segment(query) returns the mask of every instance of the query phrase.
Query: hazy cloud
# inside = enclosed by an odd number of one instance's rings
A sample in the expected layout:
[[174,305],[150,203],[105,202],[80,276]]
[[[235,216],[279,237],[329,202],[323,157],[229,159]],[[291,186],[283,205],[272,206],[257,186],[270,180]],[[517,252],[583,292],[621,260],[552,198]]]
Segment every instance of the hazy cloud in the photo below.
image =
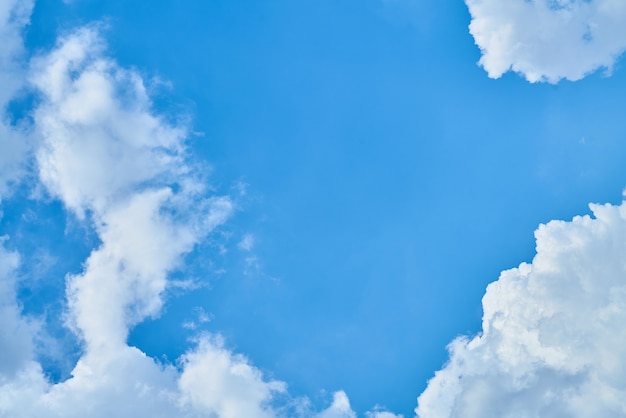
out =
[[[4,247],[5,237],[0,237],[0,354],[0,383],[14,377],[26,364],[32,360],[33,352],[33,336],[36,330],[34,325],[22,317],[20,308],[16,301],[17,269],[20,262],[18,253],[7,251]],[[0,394],[0,405],[2,398]]]
[[356,418],[356,413],[352,410],[349,399],[345,392],[339,391],[334,393],[333,397],[333,401],[331,405],[325,410],[316,416],[316,418]]
[[10,371],[0,382],[0,414],[15,417],[73,417],[272,416],[272,410],[268,403],[274,392],[284,391],[284,383],[263,380],[263,375],[242,357],[228,352],[216,337],[203,336],[180,360],[180,370],[173,366],[160,364],[126,343],[127,332],[134,324],[160,312],[169,272],[180,267],[181,257],[216,227],[227,220],[232,211],[232,203],[227,196],[208,196],[201,178],[187,165],[184,153],[185,127],[169,125],[154,113],[139,74],[122,69],[104,55],[105,47],[95,28],[84,28],[61,40],[53,51],[33,60],[29,80],[41,95],[40,103],[34,112],[34,132],[40,140],[36,155],[39,177],[51,195],[61,200],[68,209],[92,224],[101,241],[86,261],[84,272],[67,278],[68,317],[70,324],[84,343],[84,351],[67,381],[54,384],[48,381],[39,365],[31,360],[29,335],[20,333],[23,323],[9,280],[18,263],[18,255],[1,250],[0,263],[3,282],[0,316],[3,331],[12,335],[1,340]]
[[0,143],[0,199],[9,192],[8,184],[17,181],[24,172],[23,166],[29,147],[29,140],[23,129],[12,124],[7,113],[7,106],[24,84],[26,61],[22,38],[22,31],[28,23],[32,6],[32,1],[5,0],[0,3],[0,85]]

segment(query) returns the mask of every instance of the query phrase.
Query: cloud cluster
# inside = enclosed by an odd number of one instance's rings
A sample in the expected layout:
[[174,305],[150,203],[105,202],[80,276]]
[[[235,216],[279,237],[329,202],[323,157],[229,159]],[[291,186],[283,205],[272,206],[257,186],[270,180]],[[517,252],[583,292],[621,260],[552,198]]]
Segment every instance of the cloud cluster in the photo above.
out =
[[[135,324],[160,311],[169,274],[198,242],[230,216],[233,204],[227,196],[207,197],[200,177],[185,162],[184,150],[185,128],[171,125],[154,114],[141,78],[136,73],[122,69],[103,55],[104,48],[96,28],[84,28],[61,40],[52,52],[33,60],[28,79],[40,96],[34,114],[33,133],[38,140],[35,152],[39,179],[49,193],[80,218],[92,223],[101,241],[86,261],[84,272],[67,278],[68,322],[83,342],[84,351],[67,381],[54,384],[49,382],[28,348],[33,345],[32,332],[19,332],[26,322],[21,318],[11,281],[2,284],[2,331],[10,334],[3,342],[3,378],[0,382],[0,415],[17,417],[214,416],[229,418],[248,416],[274,416],[270,404],[273,393],[284,392],[284,383],[266,380],[244,357],[232,355],[216,337],[204,336],[179,361],[178,367],[160,364],[126,343],[128,331]],[[0,255],[3,278],[10,277],[18,264],[18,255],[3,250]]]
[[536,232],[537,253],[532,262],[504,272],[497,281],[489,285],[483,300],[484,317],[481,334],[472,339],[458,338],[449,347],[451,360],[430,382],[418,401],[417,415],[421,418],[558,417],[621,417],[626,415],[626,366],[623,360],[626,353],[626,265],[626,202],[618,206],[608,205],[591,205],[593,216],[576,217],[570,222],[556,221],[540,226]]
[[[355,417],[346,395],[339,391],[330,407],[316,415],[306,399],[291,399],[283,382],[268,379],[244,357],[228,350],[219,336],[201,334],[176,364],[163,364],[126,343],[129,330],[138,323],[160,313],[172,271],[181,268],[186,254],[232,214],[234,204],[228,196],[211,196],[198,169],[188,164],[185,146],[187,131],[184,124],[170,123],[155,113],[141,75],[118,66],[107,54],[97,27],[84,27],[59,40],[54,49],[27,61],[24,56],[21,34],[32,7],[31,1],[0,1],[0,83],[16,87],[1,92],[3,112],[20,87],[37,94],[36,106],[32,111],[32,124],[22,131],[5,117],[0,132],[0,184],[8,194],[27,166],[34,169],[32,176],[49,196],[59,200],[69,212],[93,228],[100,241],[84,263],[84,271],[66,277],[67,323],[81,342],[82,352],[67,381],[51,382],[36,357],[37,323],[25,317],[16,298],[17,274],[21,256],[4,248],[5,236],[0,241],[0,416],[23,417],[216,417],[225,418],[294,416],[293,410],[300,416]],[[244,247],[253,247],[250,238]]]
[[530,82],[544,81],[554,83],[562,79],[577,80],[602,67],[610,72],[616,60],[626,48],[626,4],[621,0],[465,0],[472,18],[470,31],[483,54],[479,62],[493,79],[511,70],[521,74]]
[[82,219],[88,212],[102,243],[86,261],[85,273],[68,279],[68,297],[74,324],[89,345],[125,344],[128,328],[160,310],[169,271],[176,267],[179,259],[216,226],[224,222],[232,210],[232,204],[227,197],[204,198],[202,181],[194,178],[183,157],[185,130],[181,127],[171,126],[150,113],[150,102],[141,78],[137,74],[122,69],[101,56],[103,47],[95,29],[85,28],[63,40],[53,52],[34,61],[31,80],[42,96],[42,101],[34,113],[35,129],[40,145],[36,153],[41,183]]

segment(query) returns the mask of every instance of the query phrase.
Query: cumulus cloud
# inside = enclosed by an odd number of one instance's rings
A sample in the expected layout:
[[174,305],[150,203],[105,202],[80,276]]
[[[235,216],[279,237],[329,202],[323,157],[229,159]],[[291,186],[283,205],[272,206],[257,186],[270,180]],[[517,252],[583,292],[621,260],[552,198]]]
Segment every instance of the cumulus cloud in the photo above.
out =
[[232,203],[227,196],[208,196],[202,178],[186,162],[184,142],[186,135],[185,127],[169,124],[154,113],[141,77],[134,72],[122,69],[104,55],[105,48],[96,28],[84,28],[59,41],[56,49],[32,61],[29,80],[40,96],[34,115],[32,130],[39,142],[35,153],[39,179],[51,196],[60,200],[68,210],[93,226],[101,241],[85,262],[83,273],[67,276],[68,323],[83,343],[83,352],[68,380],[58,383],[50,382],[31,353],[33,341],[19,310],[9,279],[17,267],[19,255],[0,249],[0,271],[2,278],[0,317],[2,332],[12,334],[2,339],[3,357],[0,384],[0,415],[16,417],[173,417],[217,416],[221,417],[274,416],[270,402],[274,393],[284,391],[284,383],[268,380],[244,358],[228,351],[217,337],[201,336],[176,365],[161,364],[125,342],[129,329],[147,317],[159,314],[170,271],[179,267],[185,254],[216,227],[225,222],[232,212]]
[[[185,147],[187,127],[169,122],[155,113],[141,75],[119,67],[116,62],[106,56],[106,47],[96,27],[85,27],[59,40],[55,48],[32,59],[28,72],[28,87],[39,96],[30,128],[36,149],[19,158],[33,157],[34,173],[49,196],[62,202],[66,209],[95,230],[100,242],[85,261],[83,272],[66,276],[67,324],[80,340],[82,352],[67,381],[51,382],[36,357],[36,328],[22,313],[15,292],[20,255],[6,250],[0,239],[0,400],[0,416],[18,417],[217,417],[222,418],[295,416],[284,411],[297,411],[296,416],[315,416],[306,399],[290,398],[283,382],[266,378],[248,359],[227,349],[219,335],[200,335],[176,364],[162,364],[126,342],[131,327],[161,312],[171,272],[182,267],[185,254],[231,216],[233,204],[229,196],[211,196],[197,168],[189,165]],[[15,21],[16,35],[24,23],[32,5],[27,2],[2,2],[4,23]],[[356,417],[344,392],[338,392],[329,408],[321,412],[319,417]],[[22,45],[18,35],[14,43],[0,45],[2,53]],[[252,249],[252,235],[241,245]]]
[[478,64],[484,67],[490,77],[497,78],[510,70],[521,74],[530,82],[544,81],[554,83],[562,79],[577,80],[602,67],[610,72],[616,60],[626,48],[626,4],[620,0],[465,0],[471,15],[470,31],[483,54]]
[[459,338],[449,345],[450,362],[435,375],[419,398],[416,413],[421,418],[441,418],[458,417],[471,418],[543,416],[600,417],[620,417],[626,415],[626,366],[623,361],[626,351],[626,269],[626,202],[619,205],[591,205],[593,216],[576,216],[571,222],[553,221],[539,227],[535,234],[537,253],[532,262],[504,272],[497,281],[489,285],[483,300],[484,317],[481,334],[471,339]]
[[151,105],[140,75],[120,68],[113,61],[103,56],[104,46],[95,28],[85,28],[62,40],[54,51],[35,60],[32,66],[31,81],[41,94],[41,103],[34,113],[34,130],[40,140],[37,156],[40,179],[50,193],[59,199],[81,219],[88,213],[102,242],[86,261],[84,273],[68,277],[68,297],[72,324],[90,347],[124,345],[129,327],[159,312],[169,272],[178,266],[179,259],[209,232],[228,218],[233,206],[228,197],[203,197],[203,187],[185,163],[184,150],[185,128],[167,123],[151,112]]
[[184,370],[179,381],[179,387],[183,394],[182,402],[191,404],[210,415],[215,415],[222,418],[252,417],[269,418],[275,416],[275,412],[270,408],[269,404],[274,394],[285,392],[286,384],[276,381],[265,382],[259,371],[248,364],[245,358],[239,355],[235,355],[224,349],[221,340],[213,341],[204,337],[197,348],[183,357]]
[[166,185],[190,179],[184,175],[189,171],[182,154],[186,132],[184,127],[169,125],[150,112],[151,104],[141,77],[133,71],[124,70],[102,55],[104,46],[96,28],[85,28],[62,40],[54,51],[33,61],[30,81],[43,96],[43,102],[35,111],[35,127],[43,142],[37,153],[40,179],[51,193],[62,200],[67,207],[81,217],[90,210],[101,216],[109,207],[138,189],[147,189],[157,184]]
[[[32,2],[4,1],[0,3],[0,87],[0,169],[0,201],[11,192],[10,186],[23,174],[27,148],[27,140],[19,128],[12,125],[6,112],[8,104],[15,94],[23,86],[25,64],[22,32],[29,19]],[[16,300],[17,272],[20,262],[19,253],[5,249],[5,242],[10,238],[0,235],[0,354],[0,384],[15,377],[20,370],[33,359],[33,336],[36,330],[36,325],[23,317],[20,307]]]

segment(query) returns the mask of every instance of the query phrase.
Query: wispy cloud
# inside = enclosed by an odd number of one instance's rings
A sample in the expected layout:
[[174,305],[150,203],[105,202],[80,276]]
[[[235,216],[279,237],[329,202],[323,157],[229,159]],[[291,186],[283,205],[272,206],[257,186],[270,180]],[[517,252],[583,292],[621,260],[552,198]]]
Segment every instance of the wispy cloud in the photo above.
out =
[[626,415],[626,367],[624,363],[626,332],[623,325],[626,320],[626,265],[623,260],[626,250],[626,202],[619,205],[590,205],[594,216],[576,216],[571,222],[553,221],[539,227],[536,234],[537,253],[532,262],[504,272],[497,281],[489,285],[483,300],[484,311],[482,333],[472,339],[458,338],[449,345],[450,361],[430,382],[426,390],[419,398],[417,413],[420,418],[534,416],[616,417]]
[[249,233],[244,235],[238,244],[238,247],[240,250],[250,252],[253,248],[255,243],[255,239],[253,235]]
[[22,32],[29,19],[33,4],[32,1],[7,0],[0,3],[0,87],[0,145],[0,195],[0,199],[10,191],[9,185],[16,182],[25,172],[24,164],[30,145],[30,140],[23,127],[17,126],[10,121],[6,111],[9,103],[20,89],[24,87],[26,62],[22,38]]
[[546,81],[554,84],[562,79],[577,80],[602,67],[610,72],[616,60],[626,48],[626,4],[620,0],[465,0],[472,17],[470,31],[481,50],[482,56],[479,62],[492,78],[498,78],[508,71],[520,73],[530,82]]

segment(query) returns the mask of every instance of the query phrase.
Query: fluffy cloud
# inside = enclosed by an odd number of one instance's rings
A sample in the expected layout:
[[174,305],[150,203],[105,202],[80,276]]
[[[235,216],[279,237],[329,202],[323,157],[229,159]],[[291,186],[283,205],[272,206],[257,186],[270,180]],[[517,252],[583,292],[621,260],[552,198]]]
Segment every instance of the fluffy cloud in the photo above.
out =
[[[51,197],[60,200],[69,211],[92,227],[101,241],[88,257],[81,273],[66,276],[67,322],[82,343],[82,353],[68,380],[56,383],[49,380],[34,354],[36,328],[22,315],[15,293],[19,255],[0,247],[0,379],[0,416],[18,417],[217,417],[222,418],[295,416],[314,416],[306,399],[290,399],[283,382],[268,379],[244,357],[230,352],[218,336],[201,335],[175,365],[161,363],[126,343],[128,332],[135,324],[160,313],[171,272],[181,267],[185,254],[231,216],[234,206],[228,196],[210,196],[198,169],[188,165],[185,153],[186,126],[172,124],[155,114],[142,78],[135,72],[123,69],[105,55],[105,46],[96,27],[86,27],[60,40],[55,49],[32,60],[28,74],[29,85],[39,96],[30,129],[36,145],[32,155],[40,183]],[[355,417],[346,395],[338,391],[331,406],[319,417]],[[15,17],[20,9],[27,15],[31,3],[3,2],[2,7],[11,5]]]
[[403,415],[397,415],[387,411],[371,411],[366,413],[366,418],[403,418]]
[[43,96],[43,102],[35,111],[35,126],[43,142],[37,154],[40,178],[51,193],[59,198],[81,218],[90,209],[100,216],[112,205],[137,190],[189,180],[182,153],[186,133],[184,127],[169,125],[150,112],[151,104],[141,77],[135,72],[124,70],[102,55],[104,46],[96,28],[84,28],[61,42],[53,52],[33,61],[30,80]]
[[125,345],[128,328],[160,310],[169,272],[178,266],[179,259],[215,227],[227,219],[233,206],[227,197],[203,198],[203,186],[185,163],[184,152],[185,128],[170,125],[151,112],[151,105],[142,80],[136,73],[119,68],[114,62],[103,57],[103,45],[95,28],[85,28],[62,40],[53,52],[34,61],[30,80],[42,95],[42,101],[34,113],[35,132],[40,140],[37,155],[40,179],[49,191],[82,219],[88,212],[102,243],[86,261],[84,274],[69,277],[67,290],[72,324],[90,348]]
[[623,359],[626,354],[626,275],[626,202],[618,206],[608,205],[591,205],[593,216],[576,217],[570,222],[556,221],[540,226],[536,232],[537,253],[532,262],[504,272],[497,281],[489,285],[483,300],[484,315],[482,333],[472,339],[458,338],[450,346],[450,361],[431,381],[418,401],[417,415],[421,418],[441,418],[458,417],[471,418],[544,416],[601,417],[620,417],[626,415],[626,366]]
[[185,127],[171,125],[154,114],[141,77],[136,73],[122,69],[104,55],[104,47],[96,28],[85,28],[61,40],[53,51],[34,60],[31,67],[29,80],[40,96],[32,129],[39,142],[35,154],[39,177],[46,190],[80,218],[92,224],[101,241],[85,262],[84,272],[67,277],[68,322],[84,344],[84,350],[69,379],[56,384],[49,381],[31,353],[33,340],[15,299],[14,282],[8,281],[17,267],[19,256],[4,250],[0,251],[0,271],[2,278],[0,313],[2,332],[11,334],[2,340],[3,355],[0,385],[0,415],[16,417],[127,417],[217,416],[221,417],[274,416],[270,403],[273,393],[284,392],[284,383],[266,380],[244,357],[232,354],[214,337],[204,336],[181,358],[178,367],[160,364],[126,343],[127,333],[134,324],[160,312],[170,272],[179,267],[183,257],[198,242],[230,216],[234,205],[227,196],[207,196],[202,177],[185,163]]
[[184,371],[180,377],[179,386],[183,394],[183,402],[189,403],[196,406],[200,410],[206,412],[209,416],[213,415],[223,418],[251,417],[268,418],[275,416],[275,412],[269,407],[269,403],[275,393],[283,393],[286,389],[286,384],[276,381],[265,382],[260,372],[248,364],[245,358],[239,355],[235,355],[224,349],[221,340],[214,341],[203,337],[197,349],[183,356]]
[[316,418],[356,418],[356,414],[354,412],[351,408],[350,403],[348,397],[345,392],[339,391],[334,394],[332,404],[325,410],[316,416]]
[[479,62],[492,78],[497,78],[509,70],[521,73],[530,82],[544,81],[555,83],[562,79],[577,80],[600,68],[611,70],[616,60],[626,48],[626,4],[621,0],[465,0],[472,17],[470,31],[481,50],[482,56]]

